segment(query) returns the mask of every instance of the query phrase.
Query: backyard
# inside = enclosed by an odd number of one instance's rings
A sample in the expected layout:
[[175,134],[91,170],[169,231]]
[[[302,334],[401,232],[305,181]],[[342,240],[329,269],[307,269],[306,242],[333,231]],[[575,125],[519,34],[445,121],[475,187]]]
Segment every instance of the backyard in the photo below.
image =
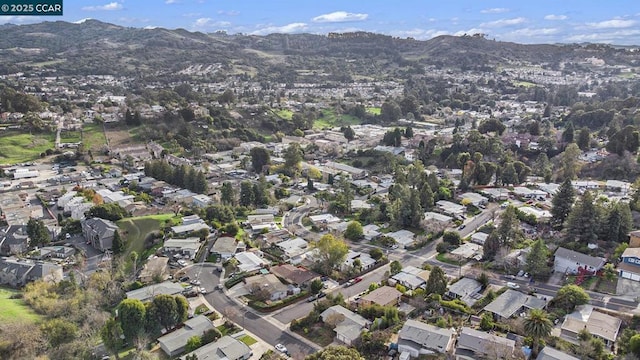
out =
[[18,322],[36,322],[40,317],[33,310],[26,305],[22,299],[11,297],[19,293],[17,290],[0,287],[0,310],[0,323]]
[[60,136],[60,142],[63,143],[77,143],[81,141],[82,136],[80,132],[78,131],[61,131]]
[[49,149],[54,149],[55,134],[32,134],[12,132],[4,132],[0,139],[0,164],[12,164],[34,160],[40,158],[40,154]]
[[323,109],[320,116],[314,121],[313,128],[320,129],[337,127],[360,124],[361,120],[351,115],[342,114],[340,115],[336,114],[334,110],[330,109]]
[[150,233],[160,230],[163,224],[176,216],[172,213],[152,215],[122,219],[116,222],[121,231],[121,235],[127,239],[128,245],[126,256],[135,250],[138,254],[142,254],[145,250],[145,241]]

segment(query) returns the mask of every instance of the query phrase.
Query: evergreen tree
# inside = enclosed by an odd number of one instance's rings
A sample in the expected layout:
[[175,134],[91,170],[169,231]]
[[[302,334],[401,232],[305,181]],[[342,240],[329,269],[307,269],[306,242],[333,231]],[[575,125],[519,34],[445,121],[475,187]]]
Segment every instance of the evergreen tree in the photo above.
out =
[[345,126],[347,127],[343,127],[342,130],[344,136],[347,140],[349,142],[355,139],[355,131],[350,127],[352,126]]
[[557,191],[552,200],[552,205],[551,212],[552,216],[551,223],[556,229],[560,229],[569,215],[573,206],[575,200],[576,194],[571,182],[570,179],[566,179],[560,186]]
[[632,216],[628,203],[620,202],[616,202],[611,204],[608,215],[606,218],[606,222],[603,227],[603,237],[609,241],[620,243],[627,241],[628,234],[632,228]]
[[500,241],[495,230],[489,234],[483,245],[483,257],[485,260],[492,261],[495,257],[500,249]]
[[407,126],[405,129],[404,134],[404,136],[408,139],[412,138],[414,135],[414,134],[413,130],[411,126]]
[[114,255],[118,255],[122,254],[125,250],[126,249],[126,245],[119,232],[120,231],[115,231],[112,243],[112,249],[111,249]]
[[567,143],[570,143],[574,141],[574,127],[573,122],[569,121],[563,133],[562,134],[562,140]]
[[598,228],[600,223],[598,215],[591,192],[587,191],[584,194],[572,209],[570,215],[569,213],[566,240],[569,241],[577,241],[586,244],[593,243],[597,240]]
[[590,145],[590,132],[589,128],[585,127],[584,127],[579,131],[578,136],[576,143],[581,150],[585,151],[589,149]]
[[233,206],[235,203],[235,191],[231,183],[229,182],[225,182],[222,184],[221,191],[221,201],[224,205],[228,205]]
[[260,173],[262,172],[264,167],[270,163],[270,156],[269,152],[266,148],[260,147],[253,147],[250,151],[252,166],[255,172]]
[[512,206],[508,206],[500,217],[500,223],[494,231],[498,238],[500,246],[509,248],[524,238],[524,235],[520,227],[520,221],[517,216],[516,208]]
[[283,156],[285,161],[284,168],[288,175],[296,178],[299,173],[300,167],[300,163],[303,159],[303,152],[301,147],[299,143],[295,142],[290,144],[285,151]]
[[424,211],[429,211],[433,208],[434,204],[434,195],[429,184],[425,182],[422,187],[422,188],[420,192],[420,202],[422,207]]
[[196,172],[196,177],[194,183],[194,187],[193,191],[197,193],[204,194],[208,193],[208,185],[206,177],[204,173],[200,171]]
[[240,205],[246,207],[250,207],[254,205],[255,203],[255,196],[251,182],[247,181],[243,181],[240,185],[240,202],[239,200]]
[[32,247],[41,247],[46,245],[50,243],[51,239],[51,235],[49,231],[46,227],[43,221],[39,219],[29,218],[26,228],[27,235],[29,236],[29,245]]
[[542,239],[538,239],[532,244],[531,249],[527,255],[526,261],[525,270],[535,277],[542,277],[547,275],[551,271],[548,265],[549,255],[549,251]]
[[426,294],[435,294],[444,295],[447,289],[447,279],[445,273],[440,267],[436,266],[432,268],[432,269],[426,284]]

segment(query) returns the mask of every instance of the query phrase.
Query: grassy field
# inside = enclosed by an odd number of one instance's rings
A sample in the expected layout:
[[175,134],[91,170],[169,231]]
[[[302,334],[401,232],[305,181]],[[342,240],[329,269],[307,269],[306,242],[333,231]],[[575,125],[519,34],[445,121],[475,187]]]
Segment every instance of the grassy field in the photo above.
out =
[[291,110],[287,109],[282,109],[278,110],[274,110],[274,113],[281,118],[288,120],[291,120],[293,116],[293,112]]
[[116,222],[121,231],[121,233],[126,239],[129,244],[126,253],[127,255],[134,251],[136,251],[139,255],[143,253],[145,249],[145,241],[149,233],[159,230],[162,224],[166,221],[174,217],[173,212],[168,214],[163,214],[121,219]]
[[60,135],[60,141],[63,143],[76,143],[81,141],[81,135],[79,131],[62,131]]
[[248,346],[250,346],[258,342],[257,341],[257,340],[252,337],[248,335],[245,335],[241,337],[240,336],[239,340],[244,343]]
[[25,133],[9,132],[4,132],[0,138],[0,164],[12,164],[34,160],[40,158],[40,154],[48,149],[53,149],[55,145],[55,134],[41,134],[33,135]]
[[315,119],[313,127],[317,129],[329,128],[360,124],[361,120],[353,116],[349,115],[338,115],[331,109],[323,109],[321,112],[323,115],[316,120]]
[[6,288],[0,288],[0,310],[0,323],[5,323],[17,321],[25,322],[23,321],[34,322],[39,320],[39,316],[20,299],[11,299],[11,296],[19,292],[15,290]]
[[374,115],[380,115],[381,113],[381,108],[379,107],[368,107],[370,108],[366,108],[366,112],[367,112]]
[[100,150],[106,143],[106,138],[103,129],[102,125],[94,124],[84,124],[82,131],[82,141],[86,149],[96,150]]

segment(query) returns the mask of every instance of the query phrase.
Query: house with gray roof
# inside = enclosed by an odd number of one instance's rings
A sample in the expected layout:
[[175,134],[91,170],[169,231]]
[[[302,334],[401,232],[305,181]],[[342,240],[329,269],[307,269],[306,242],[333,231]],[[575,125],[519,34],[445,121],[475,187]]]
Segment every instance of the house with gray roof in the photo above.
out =
[[561,327],[561,337],[570,341],[577,343],[579,339],[580,332],[585,329],[593,336],[604,341],[605,346],[609,348],[614,346],[622,324],[622,319],[604,313],[598,310],[591,305],[579,305],[573,313],[566,315],[565,319]]
[[508,359],[512,357],[515,350],[515,341],[507,338],[472,329],[468,327],[463,327],[458,338],[456,350],[456,355],[462,357],[475,359],[482,356],[491,359]]
[[549,346],[545,346],[539,353],[536,360],[579,360],[579,358],[573,356]]
[[211,255],[216,255],[220,257],[223,262],[233,257],[236,252],[238,248],[238,244],[235,238],[231,237],[224,236],[218,238],[213,245],[210,250]]
[[402,353],[407,352],[414,358],[418,357],[425,354],[446,353],[452,351],[454,342],[454,331],[450,329],[441,328],[415,320],[408,319],[398,334],[398,352]]
[[492,313],[497,320],[505,320],[522,312],[525,312],[531,309],[542,309],[546,307],[547,302],[534,296],[525,294],[516,290],[508,289],[486,306],[483,310]]
[[184,326],[173,331],[157,339],[161,348],[168,356],[173,357],[184,352],[188,339],[194,336],[201,336],[208,330],[216,328],[211,321],[205,315],[200,315],[184,322]]
[[117,226],[113,221],[93,217],[95,218],[86,219],[81,221],[82,232],[85,238],[95,248],[103,252],[112,248],[113,239],[116,231],[119,231]]
[[210,230],[209,226],[200,218],[196,215],[192,215],[188,216],[184,216],[181,223],[183,224],[171,227],[171,231],[175,234],[179,235],[202,230],[207,229],[205,230]]
[[361,316],[339,305],[335,305],[322,312],[321,315],[322,321],[326,323],[331,323],[335,326],[334,330],[336,334],[336,339],[341,342],[349,346],[359,337],[363,330],[369,327],[370,322]]
[[464,277],[459,280],[448,287],[447,296],[452,298],[456,298],[461,300],[470,306],[474,304],[481,296],[479,293],[482,288],[482,284],[476,280],[471,278]]
[[577,274],[579,268],[591,272],[596,272],[602,268],[607,263],[605,259],[588,255],[561,247],[559,247],[554,254],[554,271],[566,274]]
[[12,225],[0,228],[0,255],[7,256],[21,254],[28,250],[29,240],[26,229],[26,225]]
[[163,251],[167,254],[179,254],[193,260],[201,245],[200,238],[196,237],[189,237],[184,239],[178,238],[171,238],[164,241],[163,247]]
[[161,283],[149,285],[141,288],[129,291],[126,293],[126,297],[130,299],[137,299],[143,302],[152,300],[155,296],[160,295],[175,295],[180,294],[185,290],[179,283],[175,283],[170,281],[166,281]]
[[246,360],[253,356],[250,348],[246,344],[239,340],[230,336],[226,335],[216,341],[205,345],[179,358],[182,360],[186,360],[188,356],[194,356],[199,360]]
[[11,258],[2,258],[0,261],[0,284],[7,285],[14,287],[21,287],[32,281],[38,280],[42,280],[50,282],[58,282],[63,279],[63,270],[62,266],[54,263],[43,261],[35,261],[23,259]]

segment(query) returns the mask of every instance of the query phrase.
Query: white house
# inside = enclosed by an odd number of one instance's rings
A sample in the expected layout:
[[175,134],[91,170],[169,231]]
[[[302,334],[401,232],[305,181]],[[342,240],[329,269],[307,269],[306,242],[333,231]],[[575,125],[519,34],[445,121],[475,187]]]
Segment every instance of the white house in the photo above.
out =
[[290,263],[295,265],[300,263],[304,259],[304,255],[309,249],[309,245],[307,241],[299,237],[294,238],[279,242],[275,245],[283,251],[284,255],[284,260]]
[[202,194],[197,194],[192,197],[192,204],[197,207],[200,208],[204,208],[208,206],[212,201],[212,200],[209,196]]
[[415,242],[415,234],[408,230],[403,229],[393,232],[387,234],[388,237],[393,238],[396,242],[401,248],[405,248],[414,244]]
[[412,319],[408,319],[398,334],[398,352],[402,353],[406,352],[410,353],[411,357],[417,358],[421,355],[439,353],[447,353],[452,350],[454,342],[454,331],[447,328],[441,328],[418,321]]
[[460,194],[461,201],[466,201],[473,205],[477,207],[485,205],[488,201],[488,198],[485,197],[477,193],[472,192],[468,192],[461,195]]
[[466,211],[466,207],[449,201],[444,200],[440,200],[436,202],[436,206],[438,210],[447,215],[455,217],[459,217],[464,215]]
[[199,238],[195,237],[191,237],[183,239],[168,239],[164,242],[163,249],[166,253],[178,253],[189,257],[189,259],[194,259],[197,252],[200,247],[201,243]]
[[334,331],[335,331],[337,340],[349,346],[358,338],[364,329],[368,328],[370,322],[361,316],[352,312],[349,310],[339,305],[335,305],[322,312],[320,316],[325,323],[334,323],[335,325]]
[[253,252],[244,251],[239,253],[235,254],[235,259],[239,262],[238,267],[240,271],[245,272],[251,272],[256,271],[264,267],[269,264],[267,261],[257,255]]
[[579,268],[591,272],[596,272],[602,268],[606,263],[605,259],[591,256],[564,248],[560,247],[555,251],[554,266],[554,271],[569,274],[577,274]]

